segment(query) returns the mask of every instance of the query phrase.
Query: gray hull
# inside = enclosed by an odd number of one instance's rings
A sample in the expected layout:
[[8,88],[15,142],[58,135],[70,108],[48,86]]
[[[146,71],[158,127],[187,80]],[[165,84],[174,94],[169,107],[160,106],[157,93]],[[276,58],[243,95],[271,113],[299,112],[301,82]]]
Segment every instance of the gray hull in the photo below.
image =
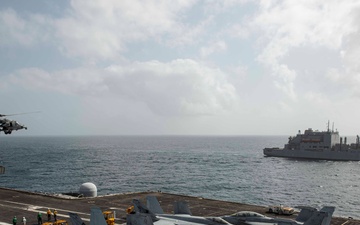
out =
[[263,151],[265,156],[283,157],[290,158],[314,159],[328,160],[349,161],[360,161],[360,150],[358,149],[342,151],[323,150],[317,149],[317,151],[311,150],[293,150],[289,149],[269,148],[265,148]]

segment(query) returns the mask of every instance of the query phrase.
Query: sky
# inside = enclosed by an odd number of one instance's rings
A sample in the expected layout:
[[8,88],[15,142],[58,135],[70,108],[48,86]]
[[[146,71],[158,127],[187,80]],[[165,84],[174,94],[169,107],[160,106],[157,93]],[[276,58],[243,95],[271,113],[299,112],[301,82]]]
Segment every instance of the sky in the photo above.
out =
[[360,1],[315,0],[282,1],[220,0],[185,0],[177,1],[143,0],[63,0],[2,0],[0,6],[0,114],[8,114],[41,111],[37,113],[7,117],[26,125],[28,130],[16,131],[12,135],[225,135],[294,135],[300,130],[311,128],[315,130],[326,130],[328,121],[343,135],[360,135],[359,117],[360,107]]

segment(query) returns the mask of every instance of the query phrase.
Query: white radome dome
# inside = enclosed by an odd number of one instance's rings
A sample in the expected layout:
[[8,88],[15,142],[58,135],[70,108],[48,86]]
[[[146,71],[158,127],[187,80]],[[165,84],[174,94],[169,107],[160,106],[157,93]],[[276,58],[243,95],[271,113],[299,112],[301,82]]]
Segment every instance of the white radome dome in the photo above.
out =
[[97,197],[97,188],[95,184],[88,182],[87,183],[83,183],[80,187],[79,192],[81,194],[85,197]]

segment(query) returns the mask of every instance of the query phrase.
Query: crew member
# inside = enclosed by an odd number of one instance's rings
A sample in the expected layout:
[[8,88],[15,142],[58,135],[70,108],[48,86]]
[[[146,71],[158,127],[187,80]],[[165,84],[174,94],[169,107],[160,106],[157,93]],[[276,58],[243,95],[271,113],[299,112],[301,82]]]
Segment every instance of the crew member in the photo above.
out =
[[41,225],[42,223],[42,215],[40,211],[37,216],[38,221],[38,225]]
[[22,219],[23,225],[26,225],[26,218],[24,216]]
[[13,218],[13,225],[16,225],[17,223],[17,219],[15,215]]
[[47,213],[48,221],[52,220],[51,219],[51,210],[49,209],[48,208]]
[[57,221],[57,210],[55,208],[53,211],[54,219],[54,221]]

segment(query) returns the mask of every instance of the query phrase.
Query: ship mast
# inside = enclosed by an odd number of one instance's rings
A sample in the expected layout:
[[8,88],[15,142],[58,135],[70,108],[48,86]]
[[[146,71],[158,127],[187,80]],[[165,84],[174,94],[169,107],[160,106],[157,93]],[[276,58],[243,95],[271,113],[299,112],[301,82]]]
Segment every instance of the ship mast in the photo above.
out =
[[[330,122],[328,119],[327,128],[327,132],[330,132]],[[332,128],[331,132],[334,132],[334,121],[332,124]]]
[[328,119],[327,128],[327,132],[330,132],[329,125],[330,121]]

